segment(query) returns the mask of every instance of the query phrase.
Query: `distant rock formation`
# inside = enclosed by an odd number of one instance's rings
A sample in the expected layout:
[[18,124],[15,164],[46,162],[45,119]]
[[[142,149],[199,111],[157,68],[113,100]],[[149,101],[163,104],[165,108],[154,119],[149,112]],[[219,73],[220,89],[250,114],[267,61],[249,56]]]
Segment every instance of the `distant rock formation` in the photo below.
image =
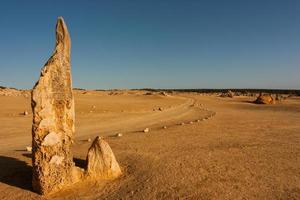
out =
[[69,33],[63,18],[59,17],[57,21],[56,30],[56,46],[52,55],[43,68],[41,72],[40,78],[32,90],[32,98],[31,102],[33,114],[32,137],[32,161],[33,171],[32,184],[34,191],[43,194],[47,194],[55,192],[74,183],[90,177],[99,178],[115,178],[121,174],[120,168],[109,145],[98,136],[90,148],[87,157],[87,165],[86,170],[76,167],[73,161],[73,156],[71,150],[75,128],[74,100],[73,96],[70,63],[70,53],[71,43]]
[[228,91],[221,94],[220,97],[228,97],[233,98],[234,97],[234,93],[230,90],[228,90]]
[[10,88],[2,87],[1,85],[0,90],[0,96],[16,97],[22,96],[26,98],[30,97],[29,96],[31,91],[27,90],[19,90],[14,88]]
[[254,102],[254,103],[259,104],[275,104],[275,99],[269,94],[260,94]]
[[74,122],[75,118],[70,66],[70,51],[71,43],[69,33],[63,18],[59,17],[57,21],[56,30],[56,46],[52,55],[43,68],[39,80],[34,87],[32,91],[32,98],[33,122],[32,130],[33,176],[32,184],[35,191],[42,194],[45,194],[56,191],[66,185],[73,183],[76,178],[72,175],[78,174],[73,159],[71,151],[71,147],[73,136],[75,129]]
[[107,142],[102,139],[102,138],[98,136],[93,142],[91,146],[88,151],[87,158],[87,165],[86,170],[87,176],[94,178],[100,178],[109,179],[117,177],[121,174],[121,170],[110,147]]

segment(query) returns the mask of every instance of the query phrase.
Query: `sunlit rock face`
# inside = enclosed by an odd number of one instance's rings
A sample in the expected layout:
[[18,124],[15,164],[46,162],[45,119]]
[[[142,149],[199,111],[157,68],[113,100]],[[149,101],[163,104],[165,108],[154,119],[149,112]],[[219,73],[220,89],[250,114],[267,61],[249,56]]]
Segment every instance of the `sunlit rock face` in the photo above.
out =
[[33,188],[37,193],[45,194],[53,192],[72,182],[77,178],[72,176],[76,170],[74,166],[72,153],[70,149],[74,132],[74,122],[75,118],[70,66],[70,54],[71,42],[68,30],[63,18],[59,17],[57,21],[56,30],[56,44],[54,52],[42,69],[39,79],[32,91],[32,106],[33,114],[32,137],[33,169]]
[[93,142],[91,146],[88,151],[86,172],[88,177],[92,178],[96,178],[109,179],[115,178],[121,175],[121,170],[117,161],[108,143],[98,136]]
[[39,79],[32,91],[32,102],[31,100],[33,114],[32,137],[32,152],[33,156],[32,160],[33,170],[32,186],[35,191],[41,194],[46,194],[53,193],[76,182],[83,181],[87,179],[99,179],[116,178],[121,174],[121,170],[109,145],[101,138],[97,137],[88,150],[86,170],[76,167],[73,161],[73,156],[71,152],[71,146],[73,141],[75,117],[74,108],[74,100],[72,90],[72,82],[70,66],[70,53],[71,43],[69,34],[64,20],[60,17],[57,22],[56,29],[56,44],[54,52],[43,68]]
[[254,103],[259,104],[275,104],[275,100],[271,95],[267,94],[260,94],[254,102]]

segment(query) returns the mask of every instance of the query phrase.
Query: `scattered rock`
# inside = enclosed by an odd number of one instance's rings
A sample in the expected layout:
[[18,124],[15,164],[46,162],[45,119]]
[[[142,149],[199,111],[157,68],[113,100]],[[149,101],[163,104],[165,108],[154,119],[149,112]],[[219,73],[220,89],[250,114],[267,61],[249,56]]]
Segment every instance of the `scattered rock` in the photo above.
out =
[[181,125],[185,125],[184,121],[183,123],[182,121]]
[[158,109],[159,111],[163,111],[163,110],[160,106]]
[[167,96],[169,95],[165,92],[160,92],[160,95]]
[[285,100],[285,97],[283,95],[277,94],[276,93],[275,100],[279,102]]
[[193,121],[188,122],[191,124],[193,124]]
[[88,138],[87,141],[90,142],[92,141],[91,138]]
[[145,128],[143,131],[145,133],[147,133],[151,130],[149,128]]
[[123,136],[122,133],[118,133],[117,132],[116,137],[122,137]]
[[254,102],[254,103],[259,104],[275,104],[275,99],[269,94],[260,94]]
[[27,152],[32,152],[32,147],[31,146],[27,146],[26,149]]
[[86,170],[87,174],[89,177],[110,179],[115,178],[121,175],[121,170],[117,161],[108,143],[102,139],[98,136],[93,142],[91,146],[88,151],[87,158],[87,165]]
[[228,97],[233,98],[234,97],[234,93],[230,90],[229,90],[226,92],[221,94],[220,97]]
[[163,126],[163,129],[167,129],[167,126]]
[[27,116],[29,114],[28,111],[24,111],[23,114],[23,115]]

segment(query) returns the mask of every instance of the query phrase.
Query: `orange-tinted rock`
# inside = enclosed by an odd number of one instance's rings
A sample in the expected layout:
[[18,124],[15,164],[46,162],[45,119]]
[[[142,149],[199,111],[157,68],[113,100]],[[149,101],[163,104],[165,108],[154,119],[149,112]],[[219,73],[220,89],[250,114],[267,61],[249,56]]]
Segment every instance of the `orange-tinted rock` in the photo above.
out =
[[115,178],[121,175],[121,170],[111,149],[108,143],[102,139],[98,136],[93,142],[91,146],[88,151],[87,158],[87,163],[86,172],[88,177],[90,177],[98,179],[103,179],[101,178],[108,179]]
[[267,94],[260,94],[254,102],[254,103],[259,104],[275,104],[275,100],[271,95]]
[[234,97],[234,93],[230,90],[229,90],[225,93],[223,93],[219,96],[222,97],[228,97],[233,98]]
[[72,90],[71,72],[70,65],[70,53],[71,43],[69,34],[64,20],[60,17],[57,22],[56,29],[56,46],[52,55],[43,68],[39,79],[32,91],[32,104],[33,116],[32,137],[33,169],[33,177],[32,184],[35,191],[41,194],[47,194],[58,190],[74,182],[78,177],[73,177],[74,171],[78,171],[73,162],[73,157],[71,151],[71,147],[74,131],[74,122],[75,118],[74,111],[74,102]]

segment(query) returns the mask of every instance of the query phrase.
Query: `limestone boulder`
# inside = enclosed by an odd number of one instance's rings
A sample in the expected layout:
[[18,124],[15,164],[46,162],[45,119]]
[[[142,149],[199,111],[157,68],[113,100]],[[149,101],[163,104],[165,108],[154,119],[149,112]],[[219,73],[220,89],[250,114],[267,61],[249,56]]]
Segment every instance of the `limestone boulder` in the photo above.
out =
[[86,171],[87,175],[87,176],[98,179],[110,179],[115,178],[121,175],[121,170],[112,150],[111,149],[108,143],[98,136],[93,142],[91,146],[88,151],[86,162],[87,161]]
[[275,99],[269,94],[260,94],[254,102],[254,103],[259,104],[275,104]]

